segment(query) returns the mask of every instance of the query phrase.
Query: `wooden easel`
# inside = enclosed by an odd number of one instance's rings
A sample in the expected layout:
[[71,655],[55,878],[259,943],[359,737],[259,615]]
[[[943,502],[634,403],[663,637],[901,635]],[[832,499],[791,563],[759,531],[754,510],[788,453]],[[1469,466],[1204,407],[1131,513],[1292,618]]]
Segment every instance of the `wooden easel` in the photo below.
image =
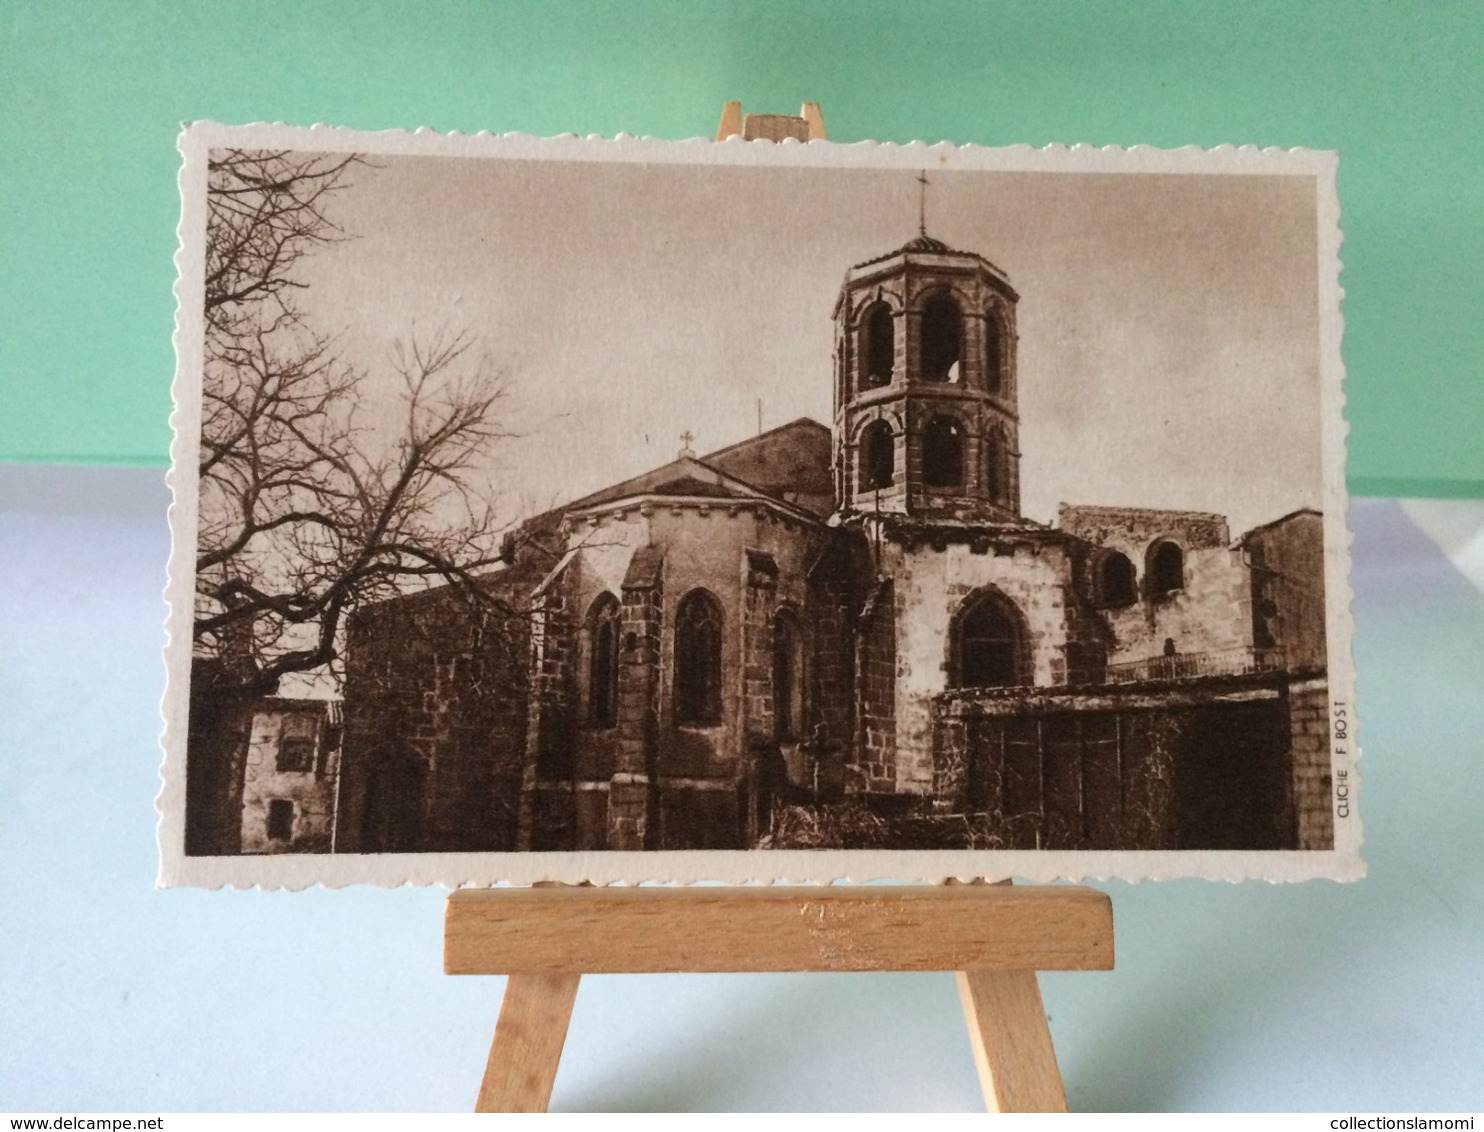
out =
[[854,971],[955,971],[987,1108],[991,1111],[1066,1111],[1065,1097],[1037,982],[1037,970],[1107,970],[1113,967],[1112,909],[1108,895],[1085,887],[949,885],[934,887],[597,888],[581,887],[455,891],[446,902],[444,957],[446,974],[506,974],[508,980],[476,1105],[477,1112],[542,1112],[547,1106],[582,973]]

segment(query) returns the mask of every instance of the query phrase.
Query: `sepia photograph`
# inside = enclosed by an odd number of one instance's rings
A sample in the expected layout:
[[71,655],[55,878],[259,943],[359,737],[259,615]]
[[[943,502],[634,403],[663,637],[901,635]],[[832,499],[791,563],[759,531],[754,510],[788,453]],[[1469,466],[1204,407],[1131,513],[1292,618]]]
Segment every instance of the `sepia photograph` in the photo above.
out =
[[1108,877],[1345,878],[1361,874],[1350,733],[1353,717],[1334,155],[1304,151],[1028,149],[384,134],[204,124],[184,131],[166,728],[160,823],[162,883],[198,885],[905,880]]

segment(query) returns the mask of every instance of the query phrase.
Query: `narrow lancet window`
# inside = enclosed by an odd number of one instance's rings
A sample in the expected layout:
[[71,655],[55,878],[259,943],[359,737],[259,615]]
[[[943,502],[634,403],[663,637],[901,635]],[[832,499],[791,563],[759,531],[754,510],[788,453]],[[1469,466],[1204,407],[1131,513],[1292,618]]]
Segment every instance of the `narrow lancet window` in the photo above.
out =
[[589,721],[593,726],[603,728],[615,726],[617,719],[620,625],[620,606],[612,594],[603,594],[592,604],[588,620],[590,638],[589,672]]
[[1003,376],[1003,337],[998,316],[992,307],[986,314],[985,321],[984,361],[985,389],[989,394],[998,394],[1002,392]]
[[722,713],[721,678],[722,613],[716,599],[706,592],[698,590],[690,593],[682,600],[677,611],[675,634],[674,707],[676,722],[683,724],[710,724],[720,722]]
[[985,461],[985,493],[994,504],[1008,507],[1010,499],[1009,470],[1008,449],[1003,435],[997,430],[991,430],[984,441]]

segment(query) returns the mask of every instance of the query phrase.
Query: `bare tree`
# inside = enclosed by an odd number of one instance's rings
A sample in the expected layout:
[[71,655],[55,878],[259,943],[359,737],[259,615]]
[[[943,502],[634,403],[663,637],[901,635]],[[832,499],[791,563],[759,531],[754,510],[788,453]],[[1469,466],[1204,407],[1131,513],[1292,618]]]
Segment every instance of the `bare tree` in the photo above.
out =
[[501,434],[493,418],[500,390],[471,358],[467,339],[445,335],[392,348],[388,364],[399,387],[395,406],[366,399],[366,377],[346,362],[335,341],[310,326],[298,302],[306,286],[297,266],[318,248],[348,238],[328,209],[365,162],[354,156],[223,150],[212,155],[209,168],[205,290],[205,340],[194,636],[197,659],[211,662],[214,696],[230,698],[270,694],[287,674],[318,669],[334,660],[344,618],[358,605],[436,580],[463,583],[497,559],[499,531],[478,478],[488,448]]

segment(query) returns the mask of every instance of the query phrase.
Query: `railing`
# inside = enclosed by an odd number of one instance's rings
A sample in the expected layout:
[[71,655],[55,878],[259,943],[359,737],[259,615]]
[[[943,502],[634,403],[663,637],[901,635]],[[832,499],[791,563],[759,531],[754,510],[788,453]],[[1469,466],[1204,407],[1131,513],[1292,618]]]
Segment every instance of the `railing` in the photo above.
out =
[[1177,680],[1201,677],[1238,675],[1279,670],[1284,666],[1283,650],[1241,647],[1217,651],[1166,655],[1136,661],[1108,664],[1107,683]]

